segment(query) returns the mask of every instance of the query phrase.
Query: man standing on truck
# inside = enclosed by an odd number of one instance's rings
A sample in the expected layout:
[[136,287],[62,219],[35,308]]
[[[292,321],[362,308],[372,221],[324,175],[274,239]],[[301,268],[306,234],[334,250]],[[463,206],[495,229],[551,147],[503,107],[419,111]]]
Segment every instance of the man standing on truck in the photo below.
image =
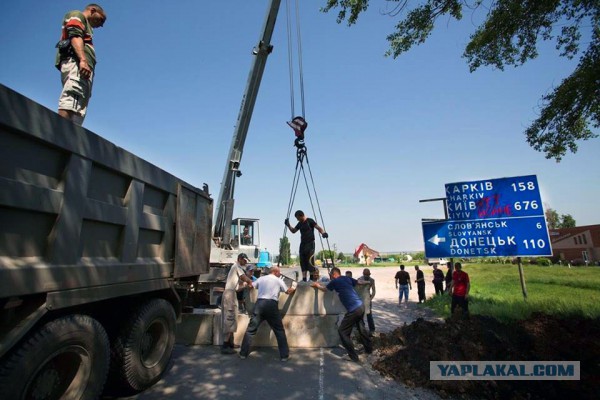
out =
[[248,288],[253,288],[252,281],[246,274],[244,269],[249,260],[245,253],[240,253],[237,258],[237,262],[232,265],[228,274],[226,281],[225,289],[222,298],[221,305],[222,313],[221,317],[223,338],[223,342],[221,350],[221,354],[236,354],[234,342],[234,334],[237,330],[238,304],[236,289],[241,282],[246,283]]
[[56,44],[57,50],[55,66],[61,72],[62,90],[59,100],[58,111],[59,115],[81,126],[85,117],[88,105],[92,92],[92,86],[96,61],[96,57],[92,39],[93,35],[93,28],[98,28],[103,26],[107,18],[105,11],[98,4],[90,4],[82,11],[71,11],[66,14],[62,23],[61,40]]
[[297,225],[294,227],[291,226],[288,218],[285,219],[285,224],[292,234],[300,230],[301,236],[301,241],[299,249],[299,254],[303,280],[305,283],[307,280],[307,272],[312,276],[315,269],[314,264],[315,240],[314,229],[317,229],[323,238],[328,238],[328,235],[323,228],[318,225],[315,220],[306,217],[303,211],[297,210],[294,215],[298,221]]

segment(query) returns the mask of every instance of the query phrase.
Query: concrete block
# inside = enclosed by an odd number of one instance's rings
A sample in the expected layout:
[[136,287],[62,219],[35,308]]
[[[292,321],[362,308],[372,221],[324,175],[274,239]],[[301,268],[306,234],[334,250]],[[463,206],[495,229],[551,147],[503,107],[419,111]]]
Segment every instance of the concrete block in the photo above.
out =
[[[332,315],[345,314],[346,310],[340,301],[337,293],[332,291],[324,292],[311,287],[308,283],[300,282],[297,286],[295,294],[289,295],[282,293],[279,298],[279,308],[282,313],[288,315]],[[364,303],[366,312],[369,310],[370,304],[369,287],[366,285],[357,285],[355,289]],[[251,313],[257,298],[257,290],[251,290],[247,292],[246,303],[246,307]]]
[[[338,315],[303,316],[285,315],[283,319],[289,346],[306,348],[315,347],[333,347],[339,345],[339,336],[337,332]],[[197,313],[184,315],[177,329],[177,343],[187,345],[218,345],[222,344],[222,335],[220,325],[221,312],[217,309],[212,313]],[[253,341],[253,347],[277,347],[277,342],[275,336],[267,323],[264,321]],[[249,316],[241,313],[238,317],[238,328],[234,336],[235,344],[241,344],[249,322]]]
[[[310,286],[309,284],[302,282],[298,284],[295,294],[289,295],[282,293],[279,298],[279,308],[282,313],[288,315],[301,315],[305,316],[318,315],[335,315],[346,312],[346,310],[339,300],[337,293],[331,291],[323,292]],[[249,290],[246,305],[249,311],[252,311],[257,298],[257,290]]]
[[[283,324],[285,329],[289,347],[313,348],[314,347],[333,347],[340,344],[339,336],[337,332],[338,315],[315,315],[311,316],[283,315]],[[255,347],[277,347],[277,339],[266,321],[261,324],[252,344]],[[248,325],[250,320],[250,316],[245,314],[238,315],[238,328],[234,335],[234,343],[241,344]],[[215,315],[213,331],[213,344],[218,345],[222,344],[222,337],[220,321],[221,316],[220,313]]]
[[179,344],[190,345],[209,345],[213,344],[213,332],[215,315],[220,313],[220,309],[194,309],[194,313],[190,314],[182,314],[181,322],[177,324],[176,337],[176,342]]
[[[221,320],[222,314],[220,308],[215,315],[213,321],[213,332],[212,343],[215,345],[221,345],[223,342],[223,337],[221,324]],[[237,329],[234,335],[234,344],[241,344],[242,339],[248,324],[249,320],[249,316],[246,314],[238,314],[237,323]]]
[[[283,316],[283,322],[290,347],[331,347],[336,346],[340,343],[337,331],[337,322],[346,312],[336,292],[323,292],[311,287],[305,283],[299,283],[295,293],[289,296],[284,294],[280,294],[279,309]],[[221,309],[196,309],[194,314],[184,314],[177,330],[177,342],[183,344],[208,344],[221,345],[223,340],[221,328]],[[267,323],[263,322],[253,342],[253,346],[262,347],[277,346],[276,339]],[[234,341],[237,345],[241,343],[249,322],[249,314],[239,314],[237,331],[234,335]],[[251,315],[257,296],[257,290],[250,290],[246,300],[246,307]],[[364,302],[367,310],[369,306],[368,291],[368,286],[357,286],[357,291]]]

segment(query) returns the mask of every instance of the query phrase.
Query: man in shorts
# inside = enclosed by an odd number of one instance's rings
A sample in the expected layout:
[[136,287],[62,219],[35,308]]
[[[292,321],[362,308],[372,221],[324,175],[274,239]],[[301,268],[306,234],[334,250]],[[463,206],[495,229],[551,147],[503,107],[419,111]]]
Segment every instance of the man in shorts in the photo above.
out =
[[315,269],[314,264],[315,240],[314,229],[317,229],[323,238],[328,238],[328,235],[323,228],[318,225],[315,220],[306,217],[302,210],[297,210],[294,215],[298,221],[297,225],[293,228],[290,224],[289,219],[285,218],[285,224],[292,234],[300,230],[301,236],[301,241],[299,249],[300,264],[301,266],[303,281],[306,282],[308,272],[312,278],[312,276]]
[[249,260],[245,253],[240,253],[237,258],[237,262],[232,265],[228,274],[221,302],[222,315],[221,316],[223,340],[221,351],[222,354],[235,354],[234,335],[237,329],[238,306],[239,307],[236,290],[241,282],[246,283],[248,288],[253,287],[251,278],[245,272],[245,267]]
[[57,52],[55,66],[61,72],[62,90],[59,100],[58,114],[81,126],[85,117],[92,89],[96,59],[93,41],[93,28],[103,27],[107,17],[102,7],[96,4],[90,4],[82,11],[71,11],[66,14],[62,23],[61,39],[57,45]]

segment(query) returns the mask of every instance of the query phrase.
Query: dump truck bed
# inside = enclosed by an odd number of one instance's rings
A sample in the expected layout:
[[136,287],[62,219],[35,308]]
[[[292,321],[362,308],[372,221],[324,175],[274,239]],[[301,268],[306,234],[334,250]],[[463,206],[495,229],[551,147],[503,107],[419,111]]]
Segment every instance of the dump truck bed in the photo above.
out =
[[145,292],[155,284],[158,290],[166,279],[194,276],[208,271],[211,235],[213,202],[208,193],[208,188],[198,189],[86,129],[78,126],[5,86],[0,85],[0,298],[57,291],[81,289],[109,287],[111,295],[118,296],[122,287]]

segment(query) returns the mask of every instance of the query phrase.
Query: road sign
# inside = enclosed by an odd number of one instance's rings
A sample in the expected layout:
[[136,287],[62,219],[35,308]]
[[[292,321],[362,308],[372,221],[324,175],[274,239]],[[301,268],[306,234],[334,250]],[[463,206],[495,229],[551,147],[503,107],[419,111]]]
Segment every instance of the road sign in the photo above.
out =
[[505,256],[551,256],[552,252],[536,175],[525,176],[467,182],[450,183],[446,185],[448,220],[423,223],[423,236],[425,244],[425,255],[430,258],[435,257],[482,257]]
[[428,258],[437,257],[483,257],[506,256],[551,256],[552,252],[544,217],[536,216],[530,217],[461,221],[423,222],[423,233],[425,244],[425,253]]
[[515,177],[468,182],[462,182],[446,184],[446,191],[448,214],[448,220],[467,220],[497,218],[509,218],[527,216],[544,215],[537,178],[534,174],[529,176]]

